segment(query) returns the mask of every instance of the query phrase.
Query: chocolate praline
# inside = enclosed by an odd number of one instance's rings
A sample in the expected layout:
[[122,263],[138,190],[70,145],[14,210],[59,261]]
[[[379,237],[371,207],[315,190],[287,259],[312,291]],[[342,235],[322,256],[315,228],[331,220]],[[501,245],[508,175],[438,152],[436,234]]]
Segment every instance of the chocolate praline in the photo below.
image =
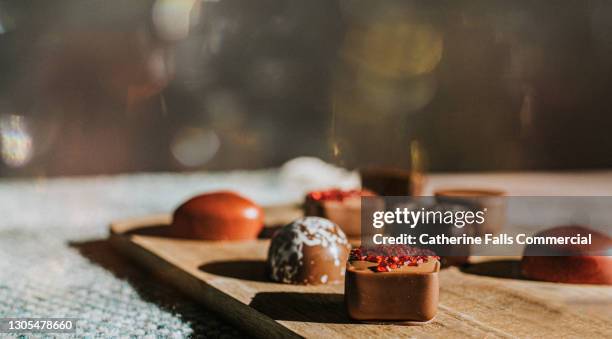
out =
[[206,240],[245,240],[256,239],[263,227],[263,209],[250,200],[235,193],[227,191],[219,191],[195,196],[184,203],[175,210],[171,226],[172,234],[179,237]]
[[304,203],[304,216],[317,216],[326,218],[339,225],[348,237],[358,237],[361,233],[361,197],[370,196],[375,196],[375,193],[368,190],[349,190],[332,189],[321,191],[314,191],[307,194]]
[[[608,255],[612,254],[612,238],[606,234],[581,226],[563,226],[553,228],[540,232],[535,236],[549,236],[562,237],[592,234],[592,243],[587,245],[570,244],[566,245],[526,245],[521,263],[521,271],[524,276],[531,279],[552,282],[583,284],[599,284],[612,285],[612,257]],[[543,250],[553,255],[547,256],[533,255]]]
[[407,251],[401,251],[387,255],[373,255],[363,252],[359,249],[355,249],[351,253],[350,259],[347,263],[347,267],[345,287],[345,302],[348,314],[353,319],[362,321],[422,323],[430,321],[436,315],[439,296],[439,284],[438,273],[440,269],[440,264],[437,256],[413,256]]
[[340,283],[344,280],[345,270],[345,263],[348,257],[350,246],[344,232],[334,223],[329,220],[318,217],[303,217],[281,228],[272,237],[267,260],[267,267],[270,278],[274,281],[291,284],[333,284]]
[[478,210],[486,210],[486,219],[483,223],[470,225],[476,235],[483,236],[488,233],[499,233],[503,228],[506,222],[506,216],[507,202],[506,193],[502,190],[486,188],[454,188],[452,189],[437,189],[434,193],[437,201],[441,203],[452,204],[458,204]]

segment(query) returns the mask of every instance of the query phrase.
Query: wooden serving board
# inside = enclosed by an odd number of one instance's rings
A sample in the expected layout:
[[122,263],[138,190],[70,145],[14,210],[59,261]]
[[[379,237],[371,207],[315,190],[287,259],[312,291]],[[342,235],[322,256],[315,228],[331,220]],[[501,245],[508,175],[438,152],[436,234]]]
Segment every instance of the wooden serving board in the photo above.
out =
[[159,276],[242,328],[248,333],[260,337],[360,337],[488,337],[610,337],[612,333],[612,287],[604,286],[557,284],[522,280],[517,270],[518,258],[475,259],[473,265],[461,271],[456,268],[445,269],[440,273],[441,285],[439,313],[432,322],[421,326],[405,326],[386,324],[367,324],[351,321],[346,315],[343,303],[343,286],[295,286],[270,282],[264,275],[264,266],[269,240],[261,240],[242,242],[210,242],[168,238],[164,235],[171,216],[161,215],[121,221],[111,224],[111,240],[114,246]]

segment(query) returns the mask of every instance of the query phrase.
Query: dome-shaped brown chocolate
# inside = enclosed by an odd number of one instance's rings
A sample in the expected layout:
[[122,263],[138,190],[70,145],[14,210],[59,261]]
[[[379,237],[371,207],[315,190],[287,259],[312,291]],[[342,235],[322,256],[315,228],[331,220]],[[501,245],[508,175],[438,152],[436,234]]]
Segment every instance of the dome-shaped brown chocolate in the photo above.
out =
[[174,235],[182,237],[206,240],[243,240],[256,239],[263,227],[263,210],[254,202],[235,193],[227,191],[221,191],[195,196],[184,203],[175,210],[171,227]]
[[521,264],[521,268],[523,275],[531,279],[554,282],[585,284],[612,284],[612,257],[609,256],[612,251],[612,238],[605,234],[582,226],[563,226],[553,228],[540,232],[535,236],[548,236],[561,237],[592,234],[592,243],[587,245],[570,244],[564,245],[547,245],[549,253],[557,255],[544,256],[532,255],[536,250],[534,245],[527,245]]
[[304,217],[291,223],[278,230],[273,236],[269,250],[267,263],[270,276],[272,280],[285,283],[296,284],[334,284],[343,282],[346,269],[346,263],[350,249],[350,245],[345,235],[337,225],[329,220],[318,217]]

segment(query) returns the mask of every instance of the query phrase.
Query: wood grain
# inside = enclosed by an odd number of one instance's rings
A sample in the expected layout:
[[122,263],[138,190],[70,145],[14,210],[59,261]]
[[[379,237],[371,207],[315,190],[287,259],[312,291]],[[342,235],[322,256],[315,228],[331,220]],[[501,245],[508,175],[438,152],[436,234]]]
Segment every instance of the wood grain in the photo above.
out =
[[447,338],[462,337],[486,338],[505,337],[610,337],[612,326],[612,287],[557,284],[522,280],[517,269],[517,258],[473,258],[474,264],[463,271],[453,268],[441,271],[441,296],[438,316],[431,322],[422,326],[406,326],[356,323],[347,318],[343,304],[343,286],[294,286],[269,282],[264,275],[264,263],[268,246],[268,240],[240,242],[209,242],[167,238],[164,231],[171,218],[165,215],[114,222],[111,226],[111,242],[120,250],[161,277],[253,335],[269,338],[282,337],[443,337]]

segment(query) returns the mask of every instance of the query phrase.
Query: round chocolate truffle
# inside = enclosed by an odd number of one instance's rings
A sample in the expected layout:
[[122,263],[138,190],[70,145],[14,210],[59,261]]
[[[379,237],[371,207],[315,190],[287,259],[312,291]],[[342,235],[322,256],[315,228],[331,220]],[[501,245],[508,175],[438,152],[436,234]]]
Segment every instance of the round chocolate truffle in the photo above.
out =
[[243,240],[256,239],[263,227],[264,214],[262,209],[252,201],[235,193],[227,191],[221,191],[195,196],[184,203],[175,210],[171,227],[173,234],[180,237],[207,240]]
[[557,256],[544,256],[532,255],[543,250],[527,244],[521,263],[521,269],[524,276],[531,279],[544,281],[581,284],[612,284],[612,257],[608,256],[612,251],[612,238],[607,235],[582,226],[563,226],[549,229],[539,233],[535,236],[549,236],[560,237],[592,234],[592,243],[587,245],[572,244],[568,245],[548,245],[547,252]]
[[334,284],[343,282],[350,248],[347,238],[340,228],[330,220],[318,217],[303,217],[279,229],[273,236],[269,250],[267,264],[271,279],[275,281],[292,284]]

